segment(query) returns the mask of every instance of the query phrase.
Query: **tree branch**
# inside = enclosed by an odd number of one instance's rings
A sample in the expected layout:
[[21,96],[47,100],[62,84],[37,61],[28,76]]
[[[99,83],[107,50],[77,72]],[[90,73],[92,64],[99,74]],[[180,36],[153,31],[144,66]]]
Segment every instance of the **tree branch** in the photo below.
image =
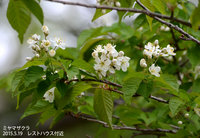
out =
[[[189,38],[189,40],[193,41],[200,45],[200,41],[192,36],[192,35],[189,34],[182,29],[178,27],[178,26],[167,22],[163,20],[156,16],[154,16],[148,15],[151,17],[155,19],[163,24],[167,25],[168,27],[173,28],[173,29],[178,31],[178,32],[182,34],[188,38]],[[150,13],[150,11],[138,0],[135,1],[143,8],[148,12],[146,13]]]
[[[75,2],[70,2],[59,0],[45,0],[48,1],[55,2],[64,4],[69,5],[80,6],[88,8],[105,9],[121,11],[129,12],[142,13],[147,15],[155,19],[163,24],[167,25],[169,27],[174,29],[175,30],[176,30],[185,36],[189,38],[190,39],[186,39],[189,40],[193,41],[200,45],[200,41],[192,36],[192,35],[189,34],[182,29],[177,26],[176,26],[161,19],[160,18],[176,21],[180,23],[191,27],[191,24],[188,22],[181,20],[180,19],[172,18],[169,16],[163,15],[149,11],[150,10],[143,10],[128,8],[121,8],[117,7],[103,6],[95,5],[91,5]],[[141,6],[145,7],[147,9],[144,5],[137,0],[137,3]]]
[[[64,82],[68,84],[74,81],[92,81],[99,82],[110,85],[120,88],[121,88],[123,87],[119,84],[111,82],[107,80],[103,80],[89,79],[73,79],[69,81]],[[169,101],[162,99],[151,95],[148,97],[159,102],[165,103],[169,103]],[[113,89],[109,87],[110,88],[103,88],[103,89],[115,92],[122,95],[125,94],[123,92],[116,89]],[[132,96],[134,97],[141,96],[137,94],[136,94]]]
[[[112,125],[112,128],[116,130],[131,130],[144,132],[155,133],[172,133],[174,134],[178,131],[176,130],[171,130],[159,128],[155,129],[151,129],[137,128],[136,127],[124,126]],[[71,112],[68,114],[72,116],[72,117],[85,120],[97,123],[102,124],[104,127],[109,128],[109,125],[105,122],[104,121],[98,120],[92,117],[91,119],[88,115],[82,114],[75,114]]]
[[45,0],[48,1],[55,2],[64,4],[69,5],[80,6],[88,8],[103,9],[107,9],[121,11],[130,12],[141,13],[151,16],[156,16],[163,19],[166,19],[175,21],[187,26],[192,27],[191,23],[188,22],[180,19],[175,18],[171,18],[170,16],[159,14],[160,13],[149,12],[142,10],[130,8],[125,8],[113,7],[102,5],[104,6],[96,5],[90,5],[82,3],[74,2],[70,2],[59,0]]

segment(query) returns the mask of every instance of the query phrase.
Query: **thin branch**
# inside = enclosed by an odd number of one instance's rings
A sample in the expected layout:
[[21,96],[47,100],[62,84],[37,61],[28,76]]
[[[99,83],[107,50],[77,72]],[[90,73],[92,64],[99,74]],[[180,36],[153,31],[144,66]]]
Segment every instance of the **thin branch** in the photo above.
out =
[[[116,130],[131,130],[144,132],[155,133],[153,132],[162,133],[172,133],[174,134],[178,131],[176,130],[171,130],[159,128],[155,129],[149,129],[139,128],[127,126],[124,126],[112,125],[112,128]],[[70,113],[70,114],[72,117],[85,120],[97,123],[102,124],[104,127],[109,128],[109,125],[105,122],[100,120],[94,119],[96,118],[91,118],[86,115],[82,114],[77,114],[77,115],[71,112]]]
[[[74,81],[90,81],[99,82],[114,86],[121,88],[123,87],[119,84],[111,82],[107,80],[103,80],[89,79],[73,79],[69,81],[66,81],[67,85],[68,84]],[[165,103],[169,103],[169,101],[162,99],[151,95],[148,97],[159,102]],[[103,88],[103,89],[115,92],[122,95],[125,94],[123,92],[116,89],[108,88]],[[136,94],[131,97],[136,97],[141,96],[137,94]]]
[[[167,25],[167,26],[176,30],[180,33],[187,37],[188,38],[192,41],[193,41],[200,45],[200,41],[192,36],[192,35],[189,34],[182,29],[178,27],[178,26],[167,22],[163,20],[156,16],[154,16],[148,15],[151,17],[155,19],[163,24]],[[135,1],[143,8],[146,9],[147,13],[150,13],[150,11],[138,0]]]
[[122,88],[122,86],[116,83],[111,82],[107,80],[103,80],[91,79],[72,79],[72,80],[65,82],[69,84],[70,83],[74,81],[92,81],[104,83],[110,85],[117,87]]
[[[176,30],[185,36],[189,38],[188,40],[194,41],[195,42],[200,45],[200,41],[192,36],[192,35],[189,34],[182,29],[177,26],[167,22],[161,19],[161,18],[166,19],[172,20],[173,19],[175,21],[178,21],[183,24],[185,22],[177,19],[175,20],[175,18],[171,18],[170,16],[165,16],[160,14],[154,13],[148,10],[143,10],[128,8],[123,8],[115,7],[105,6],[91,5],[75,2],[69,2],[58,0],[46,0],[48,1],[60,3],[69,5],[80,6],[88,8],[105,9],[115,10],[120,11],[130,12],[141,13],[145,14],[155,19],[163,24],[167,25],[167,26]],[[141,3],[139,2],[141,1],[137,1],[137,3],[141,6],[146,7]]]
[[107,9],[121,11],[130,12],[141,13],[151,16],[156,16],[163,19],[166,19],[175,21],[187,26],[192,27],[191,23],[188,22],[180,19],[175,18],[171,18],[170,16],[159,14],[160,13],[149,12],[142,10],[130,8],[125,8],[113,7],[102,5],[104,6],[96,5],[90,5],[82,3],[74,2],[70,2],[59,0],[45,0],[48,1],[55,2],[64,4],[69,5],[80,6],[88,8],[103,9]]

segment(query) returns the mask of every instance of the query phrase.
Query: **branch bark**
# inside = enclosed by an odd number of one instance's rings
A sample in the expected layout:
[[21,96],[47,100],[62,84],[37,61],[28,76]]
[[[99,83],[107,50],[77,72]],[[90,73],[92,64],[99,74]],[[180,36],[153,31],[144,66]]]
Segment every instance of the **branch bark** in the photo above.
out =
[[[151,129],[139,128],[127,126],[124,126],[112,125],[112,128],[116,130],[128,130],[139,131],[143,132],[156,133],[171,133],[175,134],[177,131],[177,129],[171,129],[173,130],[167,129],[158,128],[156,129]],[[75,114],[71,112],[68,114],[72,116],[72,117],[85,120],[97,123],[102,124],[104,127],[109,128],[109,126],[106,122],[99,120],[96,119],[92,117],[92,118],[87,115],[83,114]]]
[[149,11],[141,2],[137,0],[137,3],[141,6],[145,7],[148,10],[143,10],[128,8],[123,8],[115,7],[96,5],[90,5],[82,3],[74,2],[69,2],[61,0],[47,0],[45,1],[55,2],[68,5],[80,6],[88,8],[103,9],[115,10],[120,11],[131,12],[138,13],[142,13],[147,15],[155,19],[163,24],[167,25],[168,27],[172,28],[177,31],[179,32],[188,38],[190,39],[187,39],[195,42],[200,45],[200,41],[189,34],[182,29],[177,26],[174,25],[163,20],[161,19],[166,19],[175,21],[180,23],[191,27],[192,25],[188,22],[184,21],[180,19],[172,18],[169,16],[163,15]]
[[[73,79],[69,81],[66,81],[67,85],[68,84],[74,81],[94,81],[99,82],[110,85],[120,88],[122,88],[122,85],[108,81],[109,80],[103,80],[89,79]],[[155,96],[150,95],[149,98],[150,98],[159,102],[166,103],[166,104],[170,102],[169,101],[159,98]],[[116,89],[108,88],[102,88],[104,89],[115,92],[122,95],[125,94],[123,92]],[[141,95],[136,94],[134,95],[133,96],[133,97],[137,97]]]
[[[180,33],[188,38],[189,38],[189,40],[193,41],[200,45],[200,41],[192,36],[192,35],[189,34],[182,29],[178,27],[178,26],[171,23],[169,23],[163,20],[156,16],[152,16],[154,17],[150,16],[163,24],[167,25],[168,27],[172,28]],[[152,12],[147,9],[149,8],[147,8],[138,0],[136,0],[137,3],[148,12]]]

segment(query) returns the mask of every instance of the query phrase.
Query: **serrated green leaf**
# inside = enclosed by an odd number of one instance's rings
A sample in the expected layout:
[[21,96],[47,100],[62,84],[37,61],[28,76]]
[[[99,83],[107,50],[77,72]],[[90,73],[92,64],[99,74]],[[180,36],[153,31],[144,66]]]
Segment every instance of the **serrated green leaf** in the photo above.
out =
[[26,62],[24,66],[18,69],[17,71],[20,71],[24,69],[29,67],[34,66],[44,65],[44,63],[46,59],[47,58],[42,59],[44,58],[34,58],[33,60]]
[[49,104],[49,102],[43,100],[39,100],[36,102],[37,103],[33,105],[31,104],[28,106],[23,115],[22,115],[20,119],[22,119],[28,116],[42,112],[46,110],[49,110],[47,109],[53,105]]
[[11,91],[13,91],[13,93],[21,82],[24,77],[24,76],[26,72],[26,70],[22,70],[22,71],[16,73],[15,76],[14,75],[11,85],[12,83],[11,87]]
[[78,67],[80,69],[84,70],[89,73],[96,74],[96,73],[93,67],[87,62],[81,59],[77,59],[71,64],[74,66]]
[[199,92],[200,94],[200,79],[196,79],[198,80],[195,80],[192,87],[192,91],[195,92]]
[[102,89],[98,89],[95,91],[94,100],[94,110],[95,112],[98,116],[100,120],[107,122],[110,127],[112,127],[112,117],[113,105],[112,96],[110,91],[107,91]]
[[190,61],[190,63],[191,63],[193,68],[199,64],[200,64],[199,56],[200,48],[200,47],[196,46],[197,47],[193,47],[188,50],[188,57]]
[[58,101],[58,108],[61,109],[63,108],[68,104],[73,101],[75,97],[81,94],[81,92],[84,92],[93,87],[88,83],[84,82],[77,82],[76,84],[68,86],[70,85],[67,85],[67,88],[66,86],[65,91],[68,91],[64,93],[66,94],[59,100],[61,101]]
[[165,9],[166,5],[163,0],[151,0],[151,2],[156,9],[161,13],[165,15],[166,15],[166,13]]
[[133,77],[131,77],[127,79],[123,82],[123,86],[122,90],[124,93],[124,98],[127,103],[130,104],[131,102],[132,97],[136,92],[139,87],[140,83],[142,82],[143,78]]
[[171,99],[170,97],[169,104],[169,108],[172,114],[172,117],[174,117],[180,110],[181,105],[185,104],[184,103],[182,100],[176,97],[172,97]]
[[161,76],[154,79],[155,82],[158,83],[159,86],[157,87],[162,87],[166,89],[176,91],[177,92],[179,88],[179,85],[175,76],[167,74],[162,74]]
[[198,29],[200,25],[200,15],[199,17],[200,9],[200,3],[199,1],[198,7],[194,9],[194,10],[190,18],[192,25],[193,28],[197,30],[198,30]]
[[151,80],[143,80],[138,89],[137,94],[141,95],[142,96],[148,101],[148,99],[151,93],[152,93],[153,87],[153,81]]
[[44,17],[42,9],[39,4],[39,3],[34,0],[22,0],[23,2],[26,6],[31,12],[32,13],[33,13],[38,20],[39,20],[42,25],[43,25],[44,21],[43,22]]
[[23,37],[30,23],[31,19],[30,12],[21,0],[10,0],[8,5],[7,12],[7,17],[9,22],[13,29],[17,31],[18,32],[18,36],[20,40],[21,43],[23,43]]
[[41,77],[45,74],[42,67],[36,66],[32,66],[28,68],[24,76],[24,81],[25,87],[29,86],[30,84],[40,79],[41,79]]

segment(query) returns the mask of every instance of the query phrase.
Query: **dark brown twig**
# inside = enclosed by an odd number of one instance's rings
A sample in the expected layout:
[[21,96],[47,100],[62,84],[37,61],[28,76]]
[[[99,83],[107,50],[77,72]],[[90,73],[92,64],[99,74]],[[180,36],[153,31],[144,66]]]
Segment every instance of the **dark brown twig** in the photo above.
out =
[[[131,130],[136,131],[147,132],[152,133],[156,132],[165,133],[172,133],[174,134],[178,131],[176,130],[171,130],[158,128],[156,129],[149,129],[139,128],[127,126],[124,126],[112,125],[112,128],[116,130]],[[109,126],[106,122],[99,120],[96,119],[92,117],[93,118],[88,117],[88,115],[81,114],[77,114],[77,115],[71,112],[70,113],[70,114],[72,117],[85,120],[97,123],[102,124],[104,127],[109,128]]]
[[[176,26],[161,19],[161,18],[166,19],[172,20],[173,19],[173,20],[188,26],[188,25],[191,26],[191,24],[186,22],[179,19],[171,18],[170,16],[167,16],[155,13],[148,10],[142,10],[129,8],[125,8],[113,7],[107,6],[95,5],[91,5],[75,2],[69,2],[61,0],[45,0],[48,1],[55,2],[64,4],[69,5],[80,6],[88,8],[105,9],[115,10],[120,11],[130,12],[141,13],[145,14],[155,19],[163,24],[167,25],[167,26],[176,30],[182,34],[183,34],[190,39],[190,40],[195,42],[200,45],[200,41],[192,36],[192,35],[189,34],[182,29],[177,26]],[[141,6],[146,7],[143,4],[138,1],[136,2]]]
[[[189,34],[182,29],[178,27],[178,26],[171,23],[169,23],[163,20],[156,16],[152,16],[148,15],[151,17],[155,19],[163,24],[167,25],[168,27],[173,29],[177,31],[185,36],[190,39],[190,40],[195,42],[200,45],[200,41],[192,36],[192,35]],[[138,0],[136,0],[137,3],[148,12],[150,12],[150,10],[149,10]]]

